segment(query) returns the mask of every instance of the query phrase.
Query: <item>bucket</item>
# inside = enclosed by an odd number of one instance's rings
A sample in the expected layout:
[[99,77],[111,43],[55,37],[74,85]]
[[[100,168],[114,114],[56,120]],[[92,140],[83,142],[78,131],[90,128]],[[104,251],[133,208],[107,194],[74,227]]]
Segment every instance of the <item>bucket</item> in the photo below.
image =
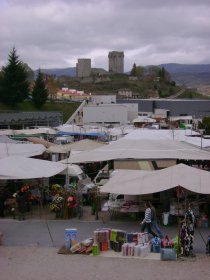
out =
[[66,229],[65,230],[64,236],[65,242],[65,246],[67,251],[69,251],[71,247],[71,240],[76,240],[77,230],[78,229],[72,228],[68,228]]
[[168,225],[169,213],[170,212],[167,212],[163,213],[163,225],[166,225],[164,226]]
[[97,256],[99,254],[98,245],[99,244],[93,244],[92,248],[93,256]]

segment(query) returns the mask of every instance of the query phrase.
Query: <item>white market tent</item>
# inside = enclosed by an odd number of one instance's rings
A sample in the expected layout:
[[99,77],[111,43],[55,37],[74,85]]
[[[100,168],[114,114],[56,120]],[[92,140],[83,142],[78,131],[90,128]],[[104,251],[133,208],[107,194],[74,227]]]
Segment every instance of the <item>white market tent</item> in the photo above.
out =
[[210,152],[205,151],[198,148],[194,146],[184,142],[172,140],[156,140],[156,138],[152,139],[126,139],[124,138],[117,141],[111,143],[102,147],[96,149],[92,151],[82,152],[78,154],[72,155],[69,158],[69,163],[94,162],[111,160],[118,159],[137,159],[141,160],[170,159],[201,160],[210,160]]
[[100,147],[102,147],[107,144],[103,142],[100,142],[88,139],[82,139],[82,140],[74,142],[70,144],[72,152],[73,151],[90,151]]
[[46,150],[44,146],[40,144],[27,144],[19,143],[21,144],[11,143],[0,143],[0,158],[4,158],[10,156],[19,156],[30,157],[38,155],[40,155]]
[[66,153],[70,152],[71,148],[71,145],[69,144],[65,144],[61,145],[51,145],[46,151],[46,152],[51,153],[57,153],[68,154]]
[[14,130],[12,131],[12,135],[18,135],[23,134],[27,135],[44,134],[48,134],[52,135],[56,134],[56,131],[54,129],[47,127],[39,127],[41,128],[28,129]]
[[20,141],[14,140],[5,135],[0,135],[0,143],[23,143]]
[[202,148],[206,148],[210,147],[210,139],[203,138],[201,139],[201,136],[199,132],[194,131],[190,129],[154,129],[140,128],[132,131],[126,135],[125,135],[124,139],[136,140],[141,139],[141,140],[146,139],[150,140],[154,139],[159,140],[174,140],[188,142],[186,143],[192,144],[200,148],[201,146],[201,141],[202,139]]
[[137,118],[133,119],[132,123],[154,123],[157,121],[155,119],[145,116],[138,116]]
[[36,144],[41,144],[45,146],[47,148],[48,148],[53,145],[56,145],[53,143],[48,141],[43,139],[44,138],[34,137],[28,137],[27,139],[28,141],[33,143]]
[[93,140],[87,139],[82,139],[84,140],[77,141],[69,144],[61,145],[56,145],[52,146],[47,149],[47,152],[54,153],[61,153],[62,150],[70,151],[71,149],[71,153],[73,151],[79,152],[84,151],[90,151],[103,146],[107,144],[106,143],[98,142]]
[[57,145],[55,144],[49,147],[46,151],[46,152],[51,153],[65,153],[65,154],[71,151],[71,155],[73,154],[77,154],[83,151],[90,151],[103,146],[107,144],[105,143],[99,142],[92,140],[86,139],[82,139],[84,140],[77,141],[69,144],[61,145]]
[[43,178],[47,178],[55,175],[61,172],[67,168],[64,164],[60,163],[43,160],[36,159],[17,156],[12,156],[2,159],[0,159],[0,179],[12,179],[10,180],[19,179],[26,179]]
[[210,172],[199,169],[182,164],[177,165],[163,169],[154,171],[132,170],[120,170],[114,171],[114,173],[106,184],[100,188],[100,192],[119,194],[130,195],[142,195],[159,192],[173,188],[179,186],[181,186],[186,189],[193,192],[203,194],[210,194]]

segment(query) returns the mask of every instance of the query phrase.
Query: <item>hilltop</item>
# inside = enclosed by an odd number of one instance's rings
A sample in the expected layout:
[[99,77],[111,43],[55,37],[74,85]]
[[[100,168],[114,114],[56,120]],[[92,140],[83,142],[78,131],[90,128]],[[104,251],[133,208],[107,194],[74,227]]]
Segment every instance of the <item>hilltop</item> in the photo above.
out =
[[[172,63],[168,63],[166,64],[161,64],[156,66],[160,67],[164,67],[170,74],[171,76],[171,79],[175,81],[176,83],[180,85],[184,85],[188,87],[194,87],[198,85],[210,85],[210,64],[182,64]],[[76,77],[76,68],[74,67],[68,67],[70,68],[65,68],[61,69],[57,68],[47,69],[42,69],[42,72],[57,77],[65,76],[68,77],[72,77],[72,78]],[[103,69],[99,70],[105,73],[102,74],[107,74],[107,71]],[[97,68],[93,68],[94,72],[98,70]],[[147,68],[151,66],[146,66],[143,68]],[[36,74],[37,70],[35,70]]]

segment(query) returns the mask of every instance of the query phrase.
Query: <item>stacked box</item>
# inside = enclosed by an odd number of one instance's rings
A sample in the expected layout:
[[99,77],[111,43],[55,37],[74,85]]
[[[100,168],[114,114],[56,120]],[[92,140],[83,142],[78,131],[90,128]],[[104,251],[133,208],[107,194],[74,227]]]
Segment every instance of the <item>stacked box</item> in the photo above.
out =
[[77,230],[78,229],[72,228],[67,228],[66,230],[65,228],[64,237],[66,250],[69,252],[71,247],[71,243],[73,239],[74,241],[76,240]]
[[160,253],[161,248],[160,244],[152,244],[151,251],[154,253]]
[[149,243],[146,243],[139,248],[140,249],[140,253],[139,256],[141,257],[145,257],[149,254],[150,250],[150,246]]
[[175,250],[172,248],[162,248],[161,251],[161,260],[175,260],[177,259],[177,255]]
[[144,233],[138,233],[137,241],[139,241],[136,243],[141,244],[148,243],[148,233],[146,232],[142,232]]
[[116,240],[117,242],[124,243],[126,242],[126,231],[120,230],[117,231]]
[[134,248],[136,244],[133,242],[131,243],[129,243],[128,246],[128,256],[134,256]]
[[122,252],[123,256],[127,256],[128,252],[128,243],[124,243],[122,246]]
[[120,242],[115,241],[117,242],[113,242],[113,250],[116,252],[121,252],[122,248],[122,243]]
[[158,237],[154,237],[153,239],[152,237],[151,243],[152,247],[151,245],[151,251],[154,253],[160,253],[161,245],[161,239]]
[[111,235],[111,230],[113,229],[109,228],[98,228],[94,231],[108,231],[108,238],[110,241]]
[[109,241],[109,237],[110,235],[109,230],[105,229],[99,229],[95,231],[94,232],[94,244],[97,244],[100,251],[104,251],[108,250]]
[[131,233],[127,233],[126,237],[126,241],[127,243],[131,243],[133,239],[133,234]]
[[135,246],[134,249],[134,256],[140,256],[140,248],[144,245],[141,244],[139,244]]
[[140,233],[127,233],[126,236],[126,242],[128,243],[132,243],[133,242],[137,244],[138,242],[138,234]]
[[112,229],[111,232],[110,241],[116,242],[117,240],[116,241],[117,234],[117,230],[116,229]]

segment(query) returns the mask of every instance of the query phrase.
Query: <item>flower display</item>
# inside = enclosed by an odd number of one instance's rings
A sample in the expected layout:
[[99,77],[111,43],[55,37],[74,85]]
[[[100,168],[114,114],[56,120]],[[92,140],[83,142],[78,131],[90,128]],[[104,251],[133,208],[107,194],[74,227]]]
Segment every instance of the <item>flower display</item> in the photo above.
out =
[[53,199],[50,205],[50,210],[53,212],[57,213],[62,211],[63,207],[64,198],[58,194],[56,194],[53,198]]
[[22,186],[20,189],[20,190],[22,193],[30,191],[29,190],[29,185],[25,186]]
[[76,200],[75,196],[69,196],[67,199],[67,206],[68,208],[72,208],[76,206]]

